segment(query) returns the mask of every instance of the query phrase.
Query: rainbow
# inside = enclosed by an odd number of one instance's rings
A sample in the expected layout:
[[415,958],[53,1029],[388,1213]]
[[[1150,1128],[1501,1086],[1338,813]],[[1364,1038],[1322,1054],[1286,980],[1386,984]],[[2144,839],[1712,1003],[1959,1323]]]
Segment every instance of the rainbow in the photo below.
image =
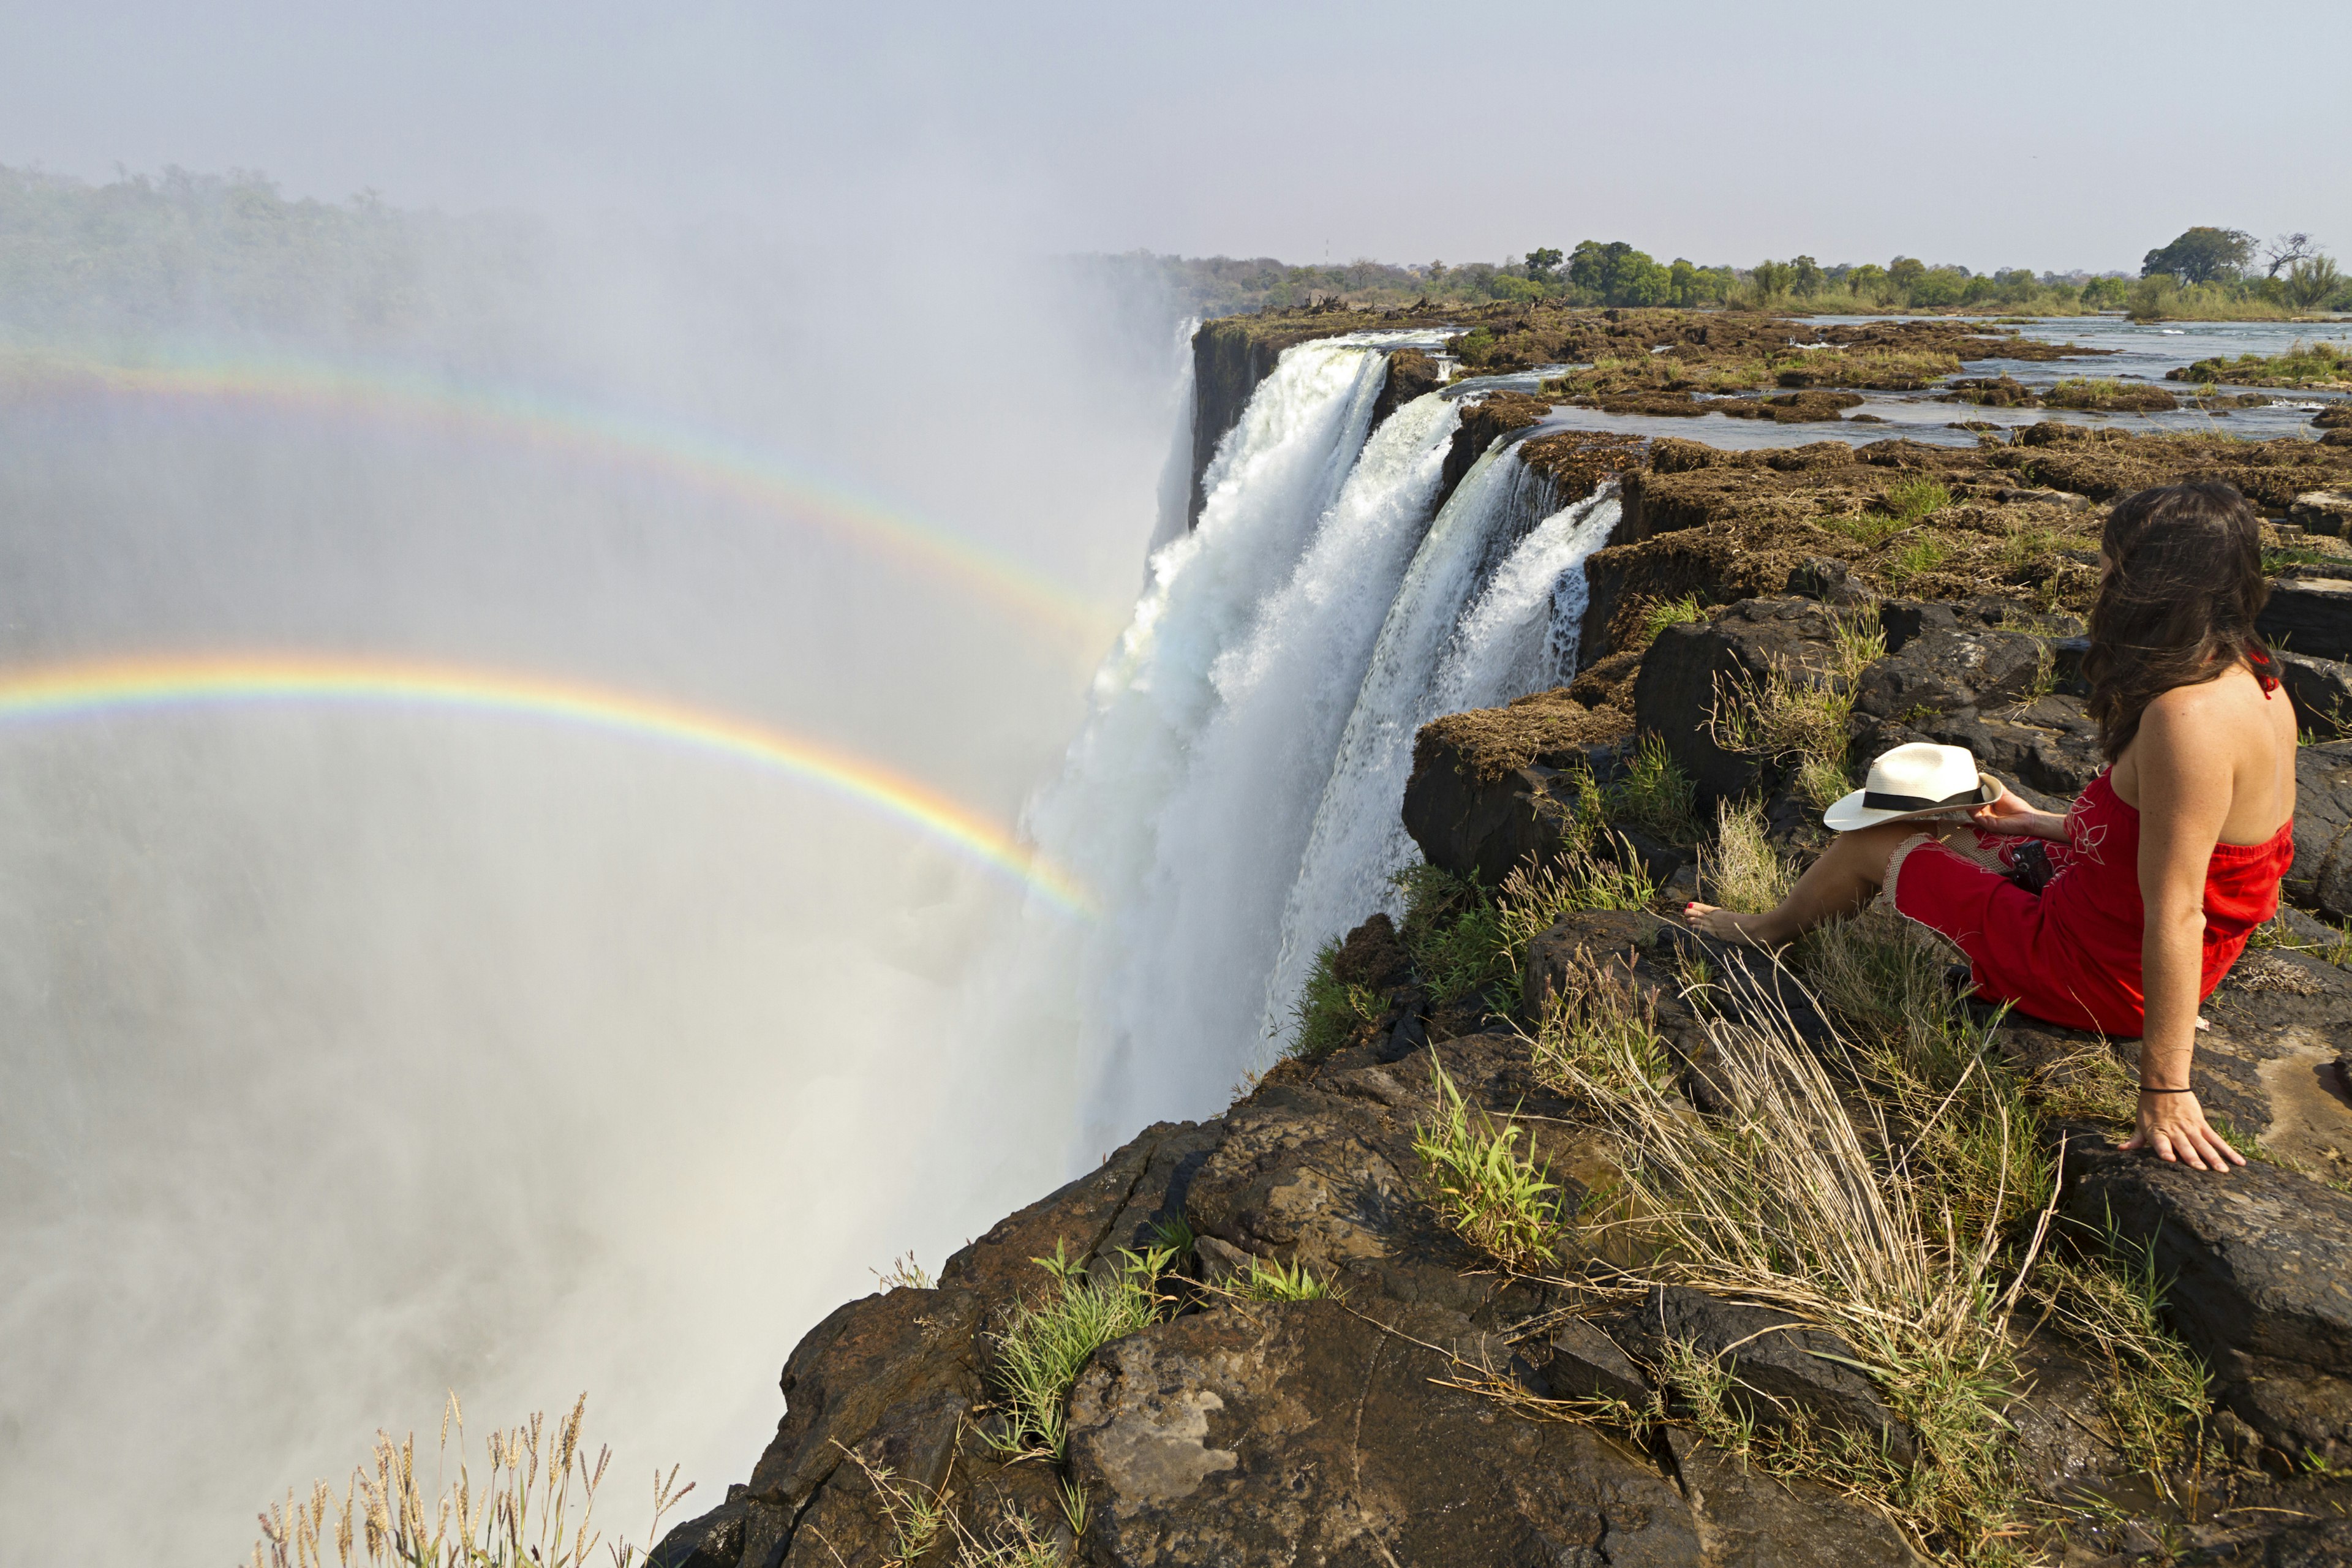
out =
[[910,827],[947,848],[1020,883],[1063,913],[1090,919],[1096,910],[1087,890],[1030,847],[961,804],[865,759],[736,719],[612,689],[530,676],[381,658],[264,654],[179,656],[91,661],[0,671],[0,727],[194,708],[297,704],[367,705],[527,719],[671,744],[813,785]]
[[26,353],[0,359],[0,392],[26,394],[88,392],[152,398],[232,402],[293,411],[436,425],[637,468],[734,502],[816,527],[996,602],[1024,626],[1081,644],[1090,656],[1106,646],[1118,626],[1103,607],[1034,570],[935,524],[919,520],[800,471],[775,455],[690,427],[636,417],[513,387],[465,386],[409,373],[289,360],[195,360],[132,365],[70,356]]

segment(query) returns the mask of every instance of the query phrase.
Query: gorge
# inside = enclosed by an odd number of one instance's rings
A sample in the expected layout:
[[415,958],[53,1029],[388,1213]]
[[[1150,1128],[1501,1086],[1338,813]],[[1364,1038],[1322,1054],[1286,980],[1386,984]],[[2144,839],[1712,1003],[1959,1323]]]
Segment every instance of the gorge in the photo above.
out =
[[[2324,399],[2178,404],[2043,395],[2095,354],[2121,365],[2211,352],[2204,341],[2057,342],[1993,326],[1710,321],[1675,311],[1523,313],[1476,326],[1404,311],[1232,318],[1194,334],[1189,484],[1171,484],[1148,582],[1064,767],[1028,817],[1037,845],[1091,888],[1104,912],[1090,931],[1014,932],[1001,978],[1067,1027],[1092,1170],[972,1240],[938,1272],[841,1307],[791,1352],[778,1435],[724,1504],[671,1532],[656,1557],[670,1568],[845,1563],[1767,1563],[2342,1561],[2352,1447],[2352,1096],[2343,847],[2352,782],[2352,589],[2343,530],[2352,454],[2305,427]],[[1662,912],[1816,844],[1822,775],[1909,737],[1957,742],[2045,805],[2078,789],[2095,765],[2074,667],[2102,503],[2181,475],[2229,479],[2267,513],[2289,687],[2307,729],[2291,909],[2213,1002],[2209,1099],[2266,1158],[2221,1184],[2107,1152],[2128,1050],[1933,997],[1941,959],[1881,931],[1879,983],[1930,973],[1925,992],[1877,998],[1810,968],[1798,979],[1682,935]],[[1998,1194],[1965,1192],[1969,1153],[1937,1143],[1932,1181],[1865,1136],[1853,1179],[1969,1205],[1986,1239],[1956,1342],[1980,1345],[1966,1394],[1925,1394],[1847,1297],[1809,1310],[1769,1270],[1743,1292],[1670,1247],[1626,1253],[1608,1219],[1674,1127],[1738,1126],[1769,1089],[1833,1122],[1928,1133],[1939,1117],[1847,1070],[1874,1030],[1904,1037],[1906,1008],[1981,1055],[1981,1068],[1888,1069],[1998,1123]],[[1444,1175],[1447,1131],[1549,1191],[1533,1251],[1497,1250]],[[1016,1392],[1024,1329],[1071,1304],[1148,1301],[1034,1409]],[[1653,1052],[1621,1098],[1666,1108],[1645,1132],[1560,1042],[1604,1013]],[[1818,693],[1811,755],[1726,719],[1738,700],[1768,729],[1773,693]],[[2145,1274],[2145,1342],[2102,1336],[2087,1300],[2125,1300],[2134,1258]],[[1973,1245],[1947,1210],[1905,1244],[1946,1271]],[[2151,1366],[2196,1382],[2128,1412],[2115,1391],[2153,1388]],[[1505,879],[1529,863],[1561,867],[1555,884]]]

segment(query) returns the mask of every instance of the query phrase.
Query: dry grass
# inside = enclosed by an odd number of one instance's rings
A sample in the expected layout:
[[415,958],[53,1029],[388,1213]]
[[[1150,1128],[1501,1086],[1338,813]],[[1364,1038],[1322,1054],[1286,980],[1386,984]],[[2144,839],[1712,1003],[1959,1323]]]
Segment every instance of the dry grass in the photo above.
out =
[[1702,849],[1700,858],[1701,879],[1717,904],[1727,909],[1754,912],[1768,910],[1779,904],[1794,884],[1795,873],[1768,841],[1762,811],[1754,802],[1718,802],[1717,837],[1712,850]]
[[[372,1468],[355,1468],[340,1500],[323,1480],[315,1484],[307,1503],[292,1494],[260,1516],[263,1539],[253,1550],[253,1568],[322,1568],[331,1544],[340,1564],[363,1563],[373,1568],[586,1568],[601,1543],[613,1568],[631,1568],[644,1551],[623,1542],[605,1542],[593,1521],[595,1501],[611,1454],[601,1446],[592,1459],[583,1441],[585,1394],[564,1418],[551,1423],[540,1412],[520,1426],[490,1433],[478,1475],[467,1452],[461,1405],[453,1392],[445,1408],[432,1478],[419,1474],[414,1433],[399,1441],[379,1431]],[[662,1518],[694,1489],[677,1486],[675,1466],[666,1478],[656,1471],[647,1546],[658,1538]]]
[[1655,1005],[1624,965],[1580,951],[1564,980],[1561,994],[1550,1001],[1532,1037],[1526,1037],[1538,1078],[1559,1087],[1600,1085],[1617,1092],[1638,1086],[1664,1090],[1673,1082],[1674,1064],[1655,1024]]
[[[1790,1465],[1840,1481],[1893,1509],[1917,1533],[1962,1542],[1969,1561],[2004,1561],[2018,1491],[1998,1439],[2011,1363],[1998,1309],[2002,1233],[1993,1225],[1973,1229],[1912,1157],[1924,1129],[1900,1127],[1874,1100],[1849,1100],[1802,1042],[1773,984],[1742,963],[1717,983],[1727,1007],[1706,1015],[1724,1114],[1700,1118],[1680,1097],[1656,1086],[1606,1079],[1566,1060],[1560,1078],[1599,1112],[1618,1141],[1626,1206],[1658,1261],[1635,1271],[1643,1280],[1687,1284],[1731,1299],[1768,1302],[1837,1331],[1854,1346],[1895,1410],[1918,1431],[1933,1461],[1906,1475],[1863,1464],[1831,1434],[1801,1434],[1798,1449],[1775,1437]],[[1998,1215],[2009,1205],[1998,1193],[1978,1209]],[[1860,1055],[1840,1042],[1832,1054]]]

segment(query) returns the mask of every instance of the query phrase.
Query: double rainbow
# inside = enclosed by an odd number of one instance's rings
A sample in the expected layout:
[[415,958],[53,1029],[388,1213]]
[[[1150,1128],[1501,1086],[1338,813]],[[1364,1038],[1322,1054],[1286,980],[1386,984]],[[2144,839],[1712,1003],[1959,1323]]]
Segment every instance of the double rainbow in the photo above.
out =
[[131,365],[66,354],[26,353],[0,357],[0,395],[52,397],[87,392],[167,400],[225,402],[303,413],[435,425],[648,471],[665,479],[839,535],[861,549],[892,559],[995,602],[1024,627],[1078,644],[1090,656],[1106,646],[1118,626],[1106,608],[1021,563],[945,529],[807,474],[772,453],[678,424],[633,416],[521,388],[465,385],[403,372],[294,360],[192,359]]
[[107,714],[201,708],[297,704],[379,706],[532,720],[669,744],[807,784],[903,825],[962,857],[1018,882],[1057,910],[1085,919],[1095,914],[1092,898],[1075,879],[1004,830],[957,802],[862,757],[737,719],[621,691],[530,676],[389,658],[292,655],[201,655],[82,662],[0,672],[0,726],[97,718]]

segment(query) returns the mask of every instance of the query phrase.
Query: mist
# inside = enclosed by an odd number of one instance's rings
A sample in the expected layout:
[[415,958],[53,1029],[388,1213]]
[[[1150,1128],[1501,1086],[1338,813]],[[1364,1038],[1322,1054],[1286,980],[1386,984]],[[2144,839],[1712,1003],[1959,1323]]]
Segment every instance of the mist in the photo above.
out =
[[[226,1561],[246,1556],[262,1503],[360,1461],[376,1427],[430,1432],[453,1388],[478,1428],[590,1395],[591,1434],[617,1450],[600,1514],[638,1540],[650,1470],[677,1462],[705,1507],[744,1474],[782,1410],[775,1373],[800,1332],[908,1251],[925,1266],[1076,1168],[1072,1083],[1006,1026],[975,1026],[992,959],[1034,900],[1013,879],[856,802],[648,737],[410,704],[262,703],[124,710],[0,726],[0,1512],[65,1561]],[[488,421],[321,399],[146,395],[97,382],[18,379],[0,401],[1,665],[231,652],[393,659],[562,680],[685,706],[860,756],[1007,826],[1061,752],[1137,583],[1177,414],[1179,328],[1165,300],[1118,300],[994,231],[943,278],[885,220],[808,244],[763,225],[555,214],[408,223],[394,289],[329,278],[300,297],[136,289],[10,325],[11,351],[48,363],[290,364],[517,396],[722,439],[913,527],[975,543],[1053,588],[1074,613],[1039,618],[940,561],[888,550],[840,508],[772,504],[696,483],[607,434],[547,440]],[[983,1121],[952,1085],[997,1086]]]

